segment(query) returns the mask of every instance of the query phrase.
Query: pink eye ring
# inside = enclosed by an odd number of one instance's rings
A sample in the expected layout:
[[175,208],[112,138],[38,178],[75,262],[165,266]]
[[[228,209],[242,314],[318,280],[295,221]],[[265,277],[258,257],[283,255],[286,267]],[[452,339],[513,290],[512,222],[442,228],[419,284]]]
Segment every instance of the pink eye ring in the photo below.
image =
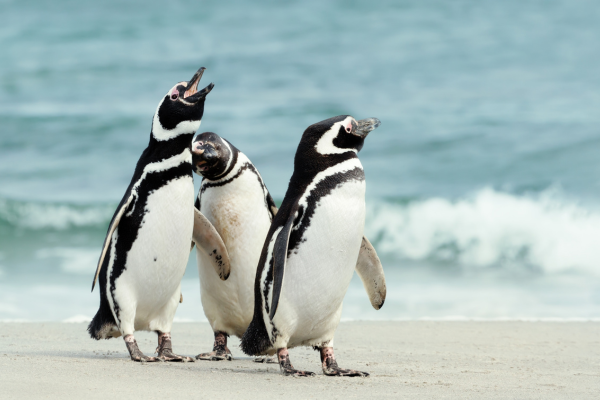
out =
[[352,129],[352,125],[350,121],[346,126],[345,129],[347,133],[351,133]]
[[177,100],[179,96],[179,95],[178,91],[174,91],[171,95],[172,96],[170,96],[172,100]]

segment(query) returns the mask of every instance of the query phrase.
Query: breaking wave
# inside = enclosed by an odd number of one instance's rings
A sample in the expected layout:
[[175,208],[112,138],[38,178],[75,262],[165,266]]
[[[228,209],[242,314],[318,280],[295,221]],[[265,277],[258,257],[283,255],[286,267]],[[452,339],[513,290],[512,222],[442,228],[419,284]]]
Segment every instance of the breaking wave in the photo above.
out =
[[[600,275],[600,210],[591,209],[550,190],[531,196],[520,196],[486,188],[462,199],[431,198],[406,202],[368,201],[366,232],[382,257],[448,263],[469,267],[496,267],[537,270],[550,273],[576,271]],[[60,231],[67,234],[78,229],[95,229],[101,237],[105,230],[115,209],[116,204],[83,205],[24,202],[0,198],[0,229],[11,231],[22,229],[38,231]],[[97,244],[95,239],[87,245],[81,242],[82,248],[71,250],[64,248],[42,249],[35,254],[37,258],[59,258],[64,261],[61,268],[66,272],[78,273],[67,260],[96,259]]]
[[36,230],[48,229],[65,230],[76,227],[106,227],[114,212],[115,205],[84,205],[41,203],[10,200],[0,198],[0,226]]
[[468,198],[452,201],[442,198],[433,198],[401,204],[379,202],[369,206],[365,232],[376,242],[379,253],[412,260],[431,260],[455,263],[465,266],[478,267],[502,266],[525,267],[552,273],[573,270],[600,275],[600,211],[587,209],[575,202],[566,200],[551,189],[536,196],[518,196],[485,188]]

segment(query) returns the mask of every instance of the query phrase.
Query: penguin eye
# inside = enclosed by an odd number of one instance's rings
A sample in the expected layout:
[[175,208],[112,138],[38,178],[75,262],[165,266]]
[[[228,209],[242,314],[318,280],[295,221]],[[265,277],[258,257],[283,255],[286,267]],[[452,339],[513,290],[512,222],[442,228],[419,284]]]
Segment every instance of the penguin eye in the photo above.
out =
[[177,100],[179,96],[179,95],[178,91],[174,91],[171,95],[171,100]]
[[345,129],[347,133],[351,133],[352,129],[352,123],[350,122],[346,124]]

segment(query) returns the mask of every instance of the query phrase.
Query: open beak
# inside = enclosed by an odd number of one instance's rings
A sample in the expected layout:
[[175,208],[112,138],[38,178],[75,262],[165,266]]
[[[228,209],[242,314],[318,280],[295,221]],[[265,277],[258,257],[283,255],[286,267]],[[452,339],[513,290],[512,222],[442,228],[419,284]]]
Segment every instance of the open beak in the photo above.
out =
[[378,127],[381,123],[380,119],[374,118],[366,118],[368,119],[357,120],[357,127],[353,133],[357,136],[364,138],[372,131]]
[[206,87],[198,92],[198,85],[204,72],[205,67],[201,67],[194,75],[191,79],[187,84],[183,97],[186,101],[191,102],[196,102],[207,95],[213,88],[215,84],[211,83]]

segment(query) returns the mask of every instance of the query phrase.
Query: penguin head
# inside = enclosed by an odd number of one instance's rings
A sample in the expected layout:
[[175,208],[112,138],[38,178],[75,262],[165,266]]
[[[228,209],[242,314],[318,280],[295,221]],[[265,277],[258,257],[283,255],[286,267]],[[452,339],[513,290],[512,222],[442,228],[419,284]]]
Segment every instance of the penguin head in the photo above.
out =
[[152,126],[152,134],[157,141],[168,140],[182,134],[192,134],[196,132],[200,125],[204,110],[204,105],[206,96],[213,88],[215,84],[211,83],[202,90],[198,90],[198,85],[205,69],[201,67],[188,82],[180,82],[171,88],[159,104],[155,113]]
[[193,168],[196,173],[208,179],[216,179],[223,175],[227,170],[230,165],[235,152],[237,151],[229,142],[212,132],[205,132],[196,136],[192,143],[192,158]]
[[365,139],[369,133],[380,125],[380,120],[376,118],[369,118],[356,121],[352,116],[346,115],[342,115],[325,120],[312,125],[307,128],[301,141],[306,143],[310,147],[314,146],[314,150],[320,155],[324,156],[352,152],[357,153],[362,149]]

